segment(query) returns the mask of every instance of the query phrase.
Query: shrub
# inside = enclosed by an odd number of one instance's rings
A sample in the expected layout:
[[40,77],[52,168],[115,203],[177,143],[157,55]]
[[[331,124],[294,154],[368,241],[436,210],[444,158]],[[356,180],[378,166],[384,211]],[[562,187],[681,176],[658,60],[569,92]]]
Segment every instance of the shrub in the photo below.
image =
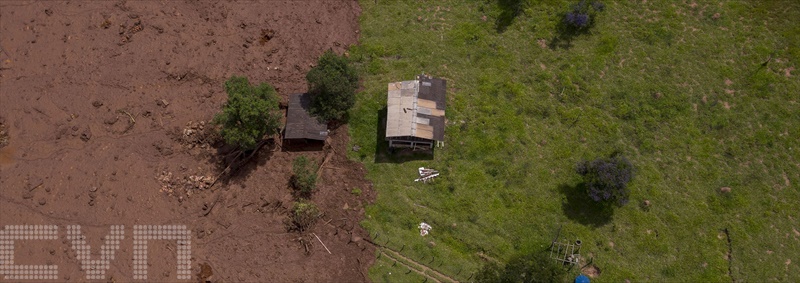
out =
[[221,112],[215,116],[213,122],[222,126],[220,134],[228,144],[239,146],[242,150],[253,150],[265,135],[272,135],[277,133],[282,115],[278,110],[278,99],[275,89],[265,82],[257,86],[251,85],[247,78],[234,76],[225,82],[225,90],[229,96]]
[[627,189],[627,184],[633,177],[634,170],[633,166],[628,159],[618,154],[614,154],[609,158],[601,158],[591,161],[583,161],[578,163],[576,167],[576,173],[582,175],[590,197],[596,202],[616,200],[619,205],[623,205],[627,203],[629,193]]
[[319,59],[318,64],[307,73],[306,77],[308,84],[309,92],[312,96],[310,112],[314,115],[322,122],[342,119],[355,102],[355,92],[358,87],[358,76],[356,71],[349,64],[347,58],[337,55],[331,51],[326,51]]
[[486,283],[509,282],[563,282],[566,274],[566,269],[558,264],[555,260],[549,258],[547,253],[538,252],[512,258],[508,263],[501,267],[499,264],[492,262],[487,263],[484,267],[476,276],[476,281]]
[[582,29],[587,28],[593,25],[596,12],[604,11],[604,4],[598,1],[595,1],[588,5],[586,0],[582,0],[581,2],[574,4],[571,10],[565,14],[564,21],[566,25],[572,28],[577,29]]
[[291,220],[293,228],[298,231],[304,231],[311,227],[316,221],[319,215],[319,211],[316,205],[310,202],[306,201],[298,201],[300,202],[295,202],[292,209]]
[[313,169],[313,162],[304,156],[300,156],[294,160],[292,170],[293,168],[293,175],[290,182],[293,188],[302,194],[307,195],[311,193],[315,189],[317,176]]

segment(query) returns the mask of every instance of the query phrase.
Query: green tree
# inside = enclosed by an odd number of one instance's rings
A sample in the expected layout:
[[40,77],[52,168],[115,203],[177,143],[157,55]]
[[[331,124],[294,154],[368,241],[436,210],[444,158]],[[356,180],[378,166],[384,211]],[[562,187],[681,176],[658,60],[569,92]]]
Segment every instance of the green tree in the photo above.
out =
[[310,112],[314,115],[322,122],[342,119],[355,102],[355,92],[358,87],[358,75],[354,68],[350,66],[347,58],[337,55],[331,51],[326,51],[319,59],[318,64],[308,72],[306,77],[308,84],[309,92],[312,96]]
[[564,282],[566,273],[566,269],[558,264],[555,260],[549,258],[547,253],[538,252],[512,258],[508,263],[501,267],[499,264],[492,262],[487,263],[481,271],[476,276],[476,281],[484,283],[512,283],[523,282],[527,283],[540,282]]
[[304,156],[300,156],[294,160],[293,165],[293,175],[291,178],[291,184],[300,194],[304,195],[308,195],[315,189],[317,176],[313,169],[313,162]]
[[262,83],[257,86],[251,85],[247,78],[234,76],[225,82],[225,90],[228,95],[228,100],[223,107],[222,111],[214,117],[214,123],[222,126],[221,135],[228,144],[239,146],[243,150],[253,150],[265,135],[272,135],[278,132],[281,115],[278,109],[278,98],[275,89],[267,83]]

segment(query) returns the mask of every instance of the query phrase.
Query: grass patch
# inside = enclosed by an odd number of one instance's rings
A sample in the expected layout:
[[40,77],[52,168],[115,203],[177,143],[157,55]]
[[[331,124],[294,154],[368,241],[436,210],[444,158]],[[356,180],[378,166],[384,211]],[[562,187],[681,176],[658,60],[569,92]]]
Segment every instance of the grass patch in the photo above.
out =
[[[488,260],[508,261],[511,256],[544,249],[560,224],[567,235],[584,241],[584,256],[592,255],[604,281],[731,281],[800,281],[800,234],[797,205],[800,200],[800,84],[798,70],[786,75],[787,68],[800,69],[798,24],[791,21],[800,15],[800,5],[787,1],[676,2],[608,1],[590,33],[572,36],[568,43],[550,44],[557,35],[558,15],[569,8],[569,1],[524,1],[513,9],[510,21],[507,7],[491,1],[362,1],[361,44],[349,50],[363,75],[363,87],[350,114],[351,143],[362,148],[349,156],[364,163],[379,195],[362,225],[389,247],[414,260],[424,262],[435,258],[431,268],[460,280],[466,280]],[[448,80],[446,147],[436,150],[433,159],[390,156],[380,135],[387,83],[411,78],[423,71]],[[615,151],[626,155],[638,170],[630,184],[630,203],[608,215],[587,212],[579,177],[573,170],[577,161],[604,157]],[[369,273],[375,281],[405,281],[396,277],[380,259]],[[415,183],[417,166],[435,168],[442,173],[432,184]],[[422,238],[416,228],[421,221],[433,225],[431,234]],[[724,228],[730,231],[732,255],[729,251]],[[731,193],[719,193],[719,187],[732,187]],[[649,208],[639,205],[649,199]]]

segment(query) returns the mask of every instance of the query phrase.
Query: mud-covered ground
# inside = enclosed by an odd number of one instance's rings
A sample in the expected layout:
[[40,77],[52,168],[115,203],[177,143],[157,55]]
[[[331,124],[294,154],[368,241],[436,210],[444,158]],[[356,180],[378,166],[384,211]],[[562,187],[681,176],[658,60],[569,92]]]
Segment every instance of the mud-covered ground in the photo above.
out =
[[[111,225],[125,225],[125,235],[105,277],[116,282],[133,280],[133,225],[185,225],[191,231],[192,281],[259,282],[324,282],[367,281],[366,270],[374,259],[374,249],[358,239],[369,237],[358,224],[364,215],[363,206],[375,196],[360,164],[346,160],[347,128],[334,129],[324,150],[290,151],[273,144],[267,145],[249,165],[239,170],[234,178],[207,188],[220,171],[220,150],[198,138],[208,126],[199,122],[210,120],[226,99],[222,83],[231,75],[246,75],[253,83],[267,82],[276,87],[284,102],[289,94],[306,91],[304,76],[325,49],[344,54],[346,47],[357,43],[359,7],[354,1],[17,1],[1,1],[0,6],[0,214],[0,229],[7,225],[58,225],[59,240],[15,240],[14,265],[58,265],[58,280],[86,281],[77,254],[66,237],[68,225],[81,225],[93,259],[100,259],[100,247]],[[312,198],[323,214],[310,232],[287,231],[287,218],[294,199],[288,186],[293,158],[307,154],[319,162],[330,156],[320,171],[319,188]],[[149,241],[147,274],[150,281],[176,281],[176,241]]]

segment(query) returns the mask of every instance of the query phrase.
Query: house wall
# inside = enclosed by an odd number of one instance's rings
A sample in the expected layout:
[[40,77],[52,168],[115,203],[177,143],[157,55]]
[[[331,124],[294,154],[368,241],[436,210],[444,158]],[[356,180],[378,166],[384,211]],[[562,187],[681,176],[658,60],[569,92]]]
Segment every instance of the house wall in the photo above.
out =
[[414,137],[402,137],[398,138],[389,138],[389,148],[403,148],[424,149],[429,149],[433,148],[434,144],[433,140],[422,139]]

